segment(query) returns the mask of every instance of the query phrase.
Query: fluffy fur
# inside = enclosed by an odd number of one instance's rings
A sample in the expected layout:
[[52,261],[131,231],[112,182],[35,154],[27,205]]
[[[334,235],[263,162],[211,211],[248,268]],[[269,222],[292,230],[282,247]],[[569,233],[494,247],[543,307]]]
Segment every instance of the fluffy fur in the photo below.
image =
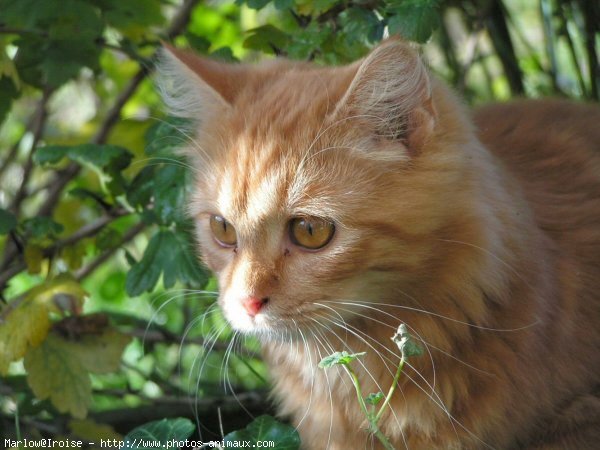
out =
[[[364,430],[366,423],[345,372],[317,368],[318,360],[336,350],[367,351],[367,356],[355,365],[365,393],[387,391],[400,356],[390,337],[400,322],[406,323],[428,351],[424,357],[412,358],[380,427],[398,449],[593,449],[600,439],[600,401],[598,395],[600,325],[600,108],[561,101],[519,101],[480,109],[472,118],[447,87],[429,75],[415,49],[400,40],[387,40],[356,64],[332,69],[280,60],[255,66],[216,63],[173,48],[165,50],[162,64],[165,98],[174,112],[196,121],[188,153],[198,174],[190,209],[197,222],[202,258],[218,276],[221,293],[219,301],[234,329],[260,335],[282,415],[289,416],[298,427],[305,449],[379,448]],[[294,245],[287,234],[290,218],[316,216],[335,221],[335,238],[320,251],[306,251]],[[221,248],[210,234],[209,215],[222,215],[237,229],[237,248]],[[248,294],[270,300],[254,319],[245,312],[241,303]]]

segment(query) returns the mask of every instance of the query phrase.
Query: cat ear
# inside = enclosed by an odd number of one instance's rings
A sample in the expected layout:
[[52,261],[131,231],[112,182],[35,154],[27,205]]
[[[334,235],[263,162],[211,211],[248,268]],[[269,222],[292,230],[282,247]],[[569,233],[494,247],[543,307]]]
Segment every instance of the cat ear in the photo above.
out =
[[385,41],[371,52],[359,65],[355,75],[346,92],[338,104],[337,111],[349,117],[356,116],[370,125],[377,136],[390,140],[399,140],[406,145],[410,153],[418,153],[428,137],[432,132],[435,124],[436,113],[433,105],[431,83],[426,69],[416,50],[409,44],[397,38],[393,38]]
[[159,89],[166,104],[171,114],[180,117],[191,119],[196,122],[202,122],[209,117],[214,117],[227,112],[230,108],[241,83],[237,82],[240,76],[240,69],[233,65],[213,61],[173,47],[167,44],[163,44],[157,68]]

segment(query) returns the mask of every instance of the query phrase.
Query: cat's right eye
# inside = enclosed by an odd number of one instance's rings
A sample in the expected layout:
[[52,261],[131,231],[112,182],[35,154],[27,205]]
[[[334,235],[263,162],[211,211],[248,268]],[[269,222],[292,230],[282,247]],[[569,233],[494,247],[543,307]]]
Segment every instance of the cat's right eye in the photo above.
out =
[[215,215],[211,215],[210,220],[210,227],[214,237],[218,243],[224,247],[235,247],[237,243],[237,238],[235,229],[226,219],[221,216]]
[[295,244],[306,249],[313,250],[317,250],[322,248],[330,242],[335,231],[334,223],[328,220],[316,217],[305,217],[303,218],[295,218],[291,220],[289,224],[290,236],[291,241]]

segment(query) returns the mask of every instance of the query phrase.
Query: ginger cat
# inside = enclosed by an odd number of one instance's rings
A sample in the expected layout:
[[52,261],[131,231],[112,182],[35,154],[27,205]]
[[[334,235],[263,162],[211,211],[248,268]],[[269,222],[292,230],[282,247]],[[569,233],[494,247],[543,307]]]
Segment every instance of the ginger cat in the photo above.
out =
[[365,430],[366,422],[346,372],[318,369],[318,360],[334,351],[367,352],[355,365],[364,393],[388,391],[400,351],[390,339],[399,323],[405,323],[426,349],[425,356],[409,360],[398,389],[379,425],[397,449],[597,449],[600,444],[600,315],[600,107],[557,100],[515,102],[483,108],[472,117],[453,93],[428,73],[415,48],[399,39],[388,39],[362,60],[344,67],[326,68],[279,59],[259,65],[227,65],[167,47],[161,63],[164,96],[172,113],[195,120],[194,134],[187,151],[197,174],[189,210],[196,220],[202,259],[218,276],[223,313],[236,330],[260,336],[282,416],[290,417],[301,434],[303,448],[341,450],[380,447]]

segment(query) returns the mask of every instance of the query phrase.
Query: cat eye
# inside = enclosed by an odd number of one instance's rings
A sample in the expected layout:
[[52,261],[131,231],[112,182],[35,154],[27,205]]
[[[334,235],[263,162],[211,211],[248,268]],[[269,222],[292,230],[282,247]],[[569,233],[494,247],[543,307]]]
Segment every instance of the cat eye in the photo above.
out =
[[302,218],[295,218],[290,221],[289,229],[291,241],[296,245],[309,249],[314,250],[322,248],[330,242],[334,234],[335,228],[333,222],[325,219],[314,217],[304,217]]
[[237,242],[237,238],[235,228],[221,216],[215,215],[211,215],[210,220],[210,227],[213,235],[219,244],[225,247],[234,247]]

